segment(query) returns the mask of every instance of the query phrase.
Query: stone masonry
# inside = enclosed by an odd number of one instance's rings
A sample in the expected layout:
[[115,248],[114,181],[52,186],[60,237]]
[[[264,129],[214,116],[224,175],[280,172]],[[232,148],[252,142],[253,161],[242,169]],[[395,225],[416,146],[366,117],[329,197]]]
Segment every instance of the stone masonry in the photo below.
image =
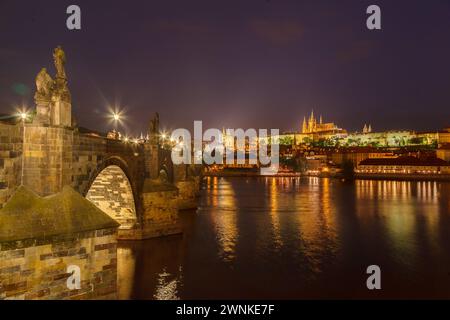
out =
[[99,208],[105,212],[112,214],[112,218],[120,223],[120,229],[128,229],[133,228],[136,221],[136,214],[133,193],[128,179],[120,167],[112,165],[103,170],[97,177],[86,195],[86,199],[94,203]]
[[[74,190],[66,185],[61,192],[49,197],[40,197],[25,187],[18,188],[14,195],[0,211],[0,299],[115,299],[117,294],[117,252],[116,241],[118,223],[113,220]],[[72,275],[69,267],[79,267],[79,287],[70,287],[67,282]]]
[[22,154],[23,142],[23,138],[22,127],[16,125],[2,124],[0,122],[0,208],[9,199],[16,189],[21,183]]

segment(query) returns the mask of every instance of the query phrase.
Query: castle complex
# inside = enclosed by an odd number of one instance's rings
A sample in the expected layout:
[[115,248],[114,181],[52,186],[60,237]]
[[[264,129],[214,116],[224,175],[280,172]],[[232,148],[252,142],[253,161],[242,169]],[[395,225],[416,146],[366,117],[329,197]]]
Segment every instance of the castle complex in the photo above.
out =
[[[281,145],[305,145],[318,144],[329,147],[364,147],[368,146],[373,147],[394,147],[417,146],[431,146],[437,143],[442,145],[448,134],[445,130],[440,132],[418,132],[410,130],[373,131],[372,125],[366,123],[361,131],[351,132],[347,132],[347,130],[339,127],[334,122],[324,122],[321,115],[317,121],[313,111],[308,118],[304,117],[300,130],[297,132],[285,132],[279,136]],[[444,145],[447,147],[450,143]],[[440,148],[445,148],[441,145]]]

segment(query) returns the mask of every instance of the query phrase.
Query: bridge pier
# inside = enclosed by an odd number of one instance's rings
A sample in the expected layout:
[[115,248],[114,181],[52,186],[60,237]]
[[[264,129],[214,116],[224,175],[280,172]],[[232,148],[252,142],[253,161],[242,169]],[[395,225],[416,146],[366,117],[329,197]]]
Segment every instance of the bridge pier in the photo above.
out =
[[193,209],[197,208],[198,204],[198,198],[200,181],[200,177],[193,177],[188,180],[183,181],[179,181],[175,184],[179,191],[178,202],[178,206],[179,210],[186,210]]
[[157,237],[181,233],[182,231],[180,221],[178,215],[178,189],[169,183],[165,183],[155,180],[151,180],[147,179],[145,182],[142,196],[143,198],[143,219],[142,238],[146,238]]
[[71,184],[72,174],[72,157],[73,135],[73,129],[45,126],[38,124],[25,124],[23,128],[23,157],[21,177],[21,184],[29,188],[41,196],[47,196],[61,191],[63,186]]
[[178,202],[178,208],[181,210],[186,210],[198,208],[197,207],[200,188],[201,174],[200,175],[201,166],[195,165],[174,165],[174,176],[175,186],[179,189]]
[[143,202],[143,213],[141,221],[137,223],[131,228],[119,229],[118,234],[118,240],[140,240],[171,235],[182,233],[182,229],[178,214],[178,190],[167,190],[165,191],[155,191],[145,192],[142,194]]

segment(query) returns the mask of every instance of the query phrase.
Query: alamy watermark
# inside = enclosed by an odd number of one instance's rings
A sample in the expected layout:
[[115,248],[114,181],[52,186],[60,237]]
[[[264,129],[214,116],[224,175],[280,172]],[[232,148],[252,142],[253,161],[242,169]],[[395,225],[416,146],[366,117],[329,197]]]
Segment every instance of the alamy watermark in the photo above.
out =
[[81,271],[79,266],[75,265],[69,265],[67,269],[67,273],[70,274],[66,282],[67,288],[70,290],[76,290],[81,289]]
[[229,165],[242,165],[246,164],[259,166],[261,175],[273,175],[277,173],[279,168],[279,129],[270,129],[270,136],[267,129],[261,129],[257,130],[252,128],[246,130],[240,129],[227,129],[223,132],[215,128],[210,128],[203,132],[202,121],[194,121],[194,132],[193,139],[189,130],[182,128],[174,130],[171,135],[171,141],[175,142],[171,155],[173,164],[203,164],[211,165],[216,164],[220,165],[224,164]]
[[366,273],[370,275],[367,279],[366,284],[367,288],[370,290],[380,290],[381,288],[381,268],[377,265],[371,265],[367,267],[366,272]]
[[66,27],[70,30],[81,30],[81,8],[77,5],[71,5],[67,7],[66,12],[69,15],[66,20]]
[[[67,6],[66,13],[68,16],[66,20],[66,25],[67,29],[72,30],[81,30],[81,9],[79,5],[74,4]],[[368,30],[381,30],[381,8],[377,5],[374,4],[367,7],[366,12],[369,15],[366,20],[366,26]]]

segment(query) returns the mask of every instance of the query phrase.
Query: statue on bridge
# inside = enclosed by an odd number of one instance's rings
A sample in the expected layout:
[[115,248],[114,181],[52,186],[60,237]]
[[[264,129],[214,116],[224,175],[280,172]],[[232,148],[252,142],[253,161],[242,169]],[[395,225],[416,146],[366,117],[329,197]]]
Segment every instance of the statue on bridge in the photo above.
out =
[[54,84],[54,82],[50,75],[47,73],[47,69],[46,68],[42,68],[40,72],[38,74],[36,78],[36,84],[37,90],[36,94],[45,97],[50,97],[51,95],[51,91]]
[[155,145],[159,143],[159,116],[158,112],[156,112],[152,120],[150,120],[149,131],[149,141],[151,144],[155,144]]
[[47,72],[46,68],[42,68],[36,78],[36,92],[34,98],[36,105],[37,115],[33,122],[40,124],[60,126],[69,127],[73,126],[71,114],[71,96],[67,84],[67,80],[64,66],[66,61],[66,57],[64,52],[60,46],[54,49],[53,56],[56,73],[55,80],[53,80]]
[[60,45],[58,47],[54,49],[53,55],[55,67],[57,71],[56,78],[66,79],[66,75],[64,67],[66,60],[65,54]]
[[52,93],[54,86],[54,82],[50,75],[47,72],[46,68],[42,68],[38,74],[36,78],[36,92],[34,96],[37,111],[36,120],[42,123],[48,124],[50,119],[50,107],[52,97]]
[[55,87],[53,100],[55,101],[59,100],[71,104],[71,99],[69,90],[68,90],[66,74],[64,67],[66,61],[66,57],[64,52],[60,45],[54,49],[53,55],[55,68],[57,72],[55,78]]

